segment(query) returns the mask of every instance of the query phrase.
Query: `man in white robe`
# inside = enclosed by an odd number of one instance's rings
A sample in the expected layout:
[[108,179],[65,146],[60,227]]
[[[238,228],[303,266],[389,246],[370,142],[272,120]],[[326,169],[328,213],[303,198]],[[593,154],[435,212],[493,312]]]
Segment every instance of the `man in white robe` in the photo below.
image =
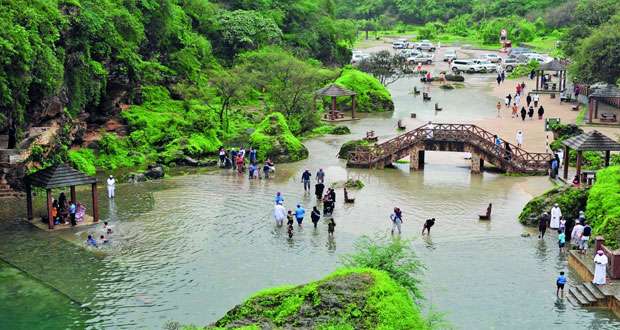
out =
[[107,180],[107,188],[108,196],[110,199],[115,197],[115,180],[113,176],[111,174]]
[[274,216],[276,223],[277,226],[282,226],[287,214],[285,207],[279,203],[274,206]]
[[550,228],[553,229],[558,229],[560,224],[560,219],[562,215],[561,211],[557,203],[555,203],[551,210],[550,215],[551,213]]
[[597,250],[597,254],[594,258],[595,267],[594,276],[592,283],[596,285],[602,285],[606,284],[606,269],[608,262],[608,257],[604,254],[602,250]]

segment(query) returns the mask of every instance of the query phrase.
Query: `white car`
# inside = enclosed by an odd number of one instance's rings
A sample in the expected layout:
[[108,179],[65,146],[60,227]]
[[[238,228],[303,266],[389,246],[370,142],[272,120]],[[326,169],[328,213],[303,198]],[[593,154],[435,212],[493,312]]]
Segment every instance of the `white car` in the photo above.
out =
[[444,53],[443,58],[443,60],[444,62],[450,60],[454,61],[455,60],[457,59],[457,55],[455,50],[448,50]]
[[432,43],[428,42],[421,42],[417,45],[417,49],[422,50],[434,52],[436,49],[436,48]]
[[421,52],[416,49],[402,49],[400,52],[401,55],[408,57],[412,57],[420,54]]
[[351,63],[351,64],[355,64],[361,62],[361,61],[370,57],[370,54],[359,52],[354,52],[352,56]]
[[503,60],[502,59],[499,55],[490,53],[492,54],[483,54],[481,57],[481,59],[483,59],[493,63],[499,63]]
[[492,63],[487,60],[479,59],[475,59],[471,61],[479,66],[479,71],[477,72],[493,72],[497,71],[497,64]]
[[526,58],[527,58],[528,61],[535,60],[542,64],[542,63],[546,63],[551,61],[553,59],[547,55],[543,54],[531,53],[526,53],[521,55]]
[[394,41],[392,44],[393,49],[400,49],[407,48],[407,43],[402,41]]
[[466,72],[471,73],[480,72],[482,71],[482,67],[471,60],[456,60],[452,62],[452,65],[451,70],[456,73],[461,72]]
[[414,56],[409,57],[407,58],[407,62],[411,64],[415,64],[419,63],[426,64],[432,64],[434,59],[434,55],[430,54],[427,54],[421,53]]

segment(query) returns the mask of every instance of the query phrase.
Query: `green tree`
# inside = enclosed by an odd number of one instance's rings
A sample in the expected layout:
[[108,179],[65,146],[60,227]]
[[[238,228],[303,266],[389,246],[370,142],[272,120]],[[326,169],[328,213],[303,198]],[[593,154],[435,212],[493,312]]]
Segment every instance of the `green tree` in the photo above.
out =
[[571,67],[572,72],[578,80],[587,83],[606,82],[612,84],[616,84],[620,77],[620,15],[616,15],[610,22],[597,29],[588,37],[581,41],[574,58],[574,62]]
[[409,70],[409,66],[405,57],[399,54],[392,55],[389,51],[381,51],[371,55],[370,57],[360,62],[358,68],[360,70],[370,74],[379,80],[383,86],[387,86],[405,76]]
[[220,106],[218,111],[218,115],[221,127],[227,132],[229,128],[229,112],[232,106],[242,99],[248,91],[246,79],[243,74],[237,67],[228,71],[223,69],[212,73],[209,80],[210,84],[214,89],[219,99]]

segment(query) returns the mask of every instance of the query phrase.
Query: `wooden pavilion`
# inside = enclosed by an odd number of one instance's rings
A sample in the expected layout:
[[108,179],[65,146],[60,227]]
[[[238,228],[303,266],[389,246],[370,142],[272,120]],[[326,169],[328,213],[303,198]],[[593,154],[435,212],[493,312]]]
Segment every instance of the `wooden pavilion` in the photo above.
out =
[[[566,69],[566,65],[555,59],[550,62],[546,63],[540,65],[536,72],[536,89],[532,92],[539,93],[560,93],[564,91],[566,87],[566,78],[567,74]],[[558,82],[552,82],[551,79],[546,79],[547,76],[545,72],[554,72],[558,77]]]
[[333,121],[340,119],[344,119],[344,114],[337,110],[337,104],[336,99],[340,96],[351,96],[352,102],[352,119],[355,119],[356,101],[356,97],[357,93],[353,91],[346,89],[335,84],[331,84],[327,86],[316,91],[313,102],[313,107],[316,112],[316,98],[320,96],[323,97],[327,96],[332,98],[331,107],[329,112],[325,114],[325,119]]
[[92,216],[95,223],[99,220],[97,188],[97,178],[89,176],[65,164],[50,167],[29,175],[24,179],[26,187],[27,207],[27,211],[28,221],[33,219],[32,187],[38,187],[46,190],[47,200],[48,229],[54,229],[54,220],[52,216],[52,189],[57,188],[70,187],[70,202],[77,202],[75,186],[80,185],[91,185],[92,193],[91,192],[93,212]]
[[[605,84],[607,85],[596,88],[591,88],[593,89],[592,93],[588,97],[588,108],[589,112],[588,117],[588,122],[592,123],[594,119],[598,119],[599,115],[599,103],[603,103],[611,106],[620,109],[620,89],[612,84]],[[616,113],[602,113],[600,120],[602,122],[617,122],[618,120]]]
[[576,150],[577,154],[576,167],[576,176],[579,183],[582,183],[582,161],[583,157],[582,153],[585,151],[602,151],[605,153],[604,160],[604,165],[605,167],[609,166],[611,151],[620,151],[620,144],[612,139],[595,130],[588,132],[568,139],[562,142],[564,146],[564,158],[563,162],[564,166],[563,177],[566,181],[568,178],[569,154],[570,149]]

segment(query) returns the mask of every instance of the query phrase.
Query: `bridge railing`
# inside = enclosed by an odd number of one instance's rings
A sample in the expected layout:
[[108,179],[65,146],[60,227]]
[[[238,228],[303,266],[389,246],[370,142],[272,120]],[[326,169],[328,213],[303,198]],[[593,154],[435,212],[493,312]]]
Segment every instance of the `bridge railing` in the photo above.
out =
[[[496,135],[475,125],[467,124],[439,124],[426,124],[406,133],[393,138],[375,146],[363,148],[358,148],[351,152],[349,161],[354,164],[366,164],[370,166],[380,161],[384,161],[393,155],[399,153],[424,140],[443,140],[468,142],[483,150],[486,154],[494,155],[499,161],[508,162],[513,166],[523,170],[547,168],[552,155],[545,153],[531,153],[511,143],[505,141],[499,146],[494,145]],[[506,148],[506,144],[511,149]]]

